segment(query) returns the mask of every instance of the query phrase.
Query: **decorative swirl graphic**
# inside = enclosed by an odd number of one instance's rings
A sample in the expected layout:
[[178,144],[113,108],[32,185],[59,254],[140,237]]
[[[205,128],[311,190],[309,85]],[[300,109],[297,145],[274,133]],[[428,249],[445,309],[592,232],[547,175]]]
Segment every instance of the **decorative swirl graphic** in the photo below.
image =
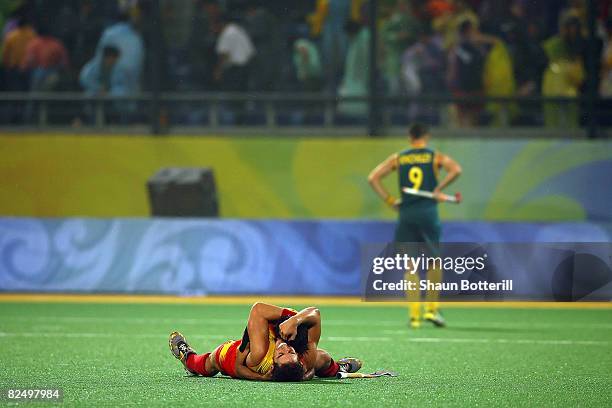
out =
[[[392,235],[393,223],[360,221],[317,221],[174,219],[120,219],[112,220],[72,219],[26,219],[0,218],[0,290],[70,291],[145,292],[183,294],[268,294],[357,295],[360,287],[360,263],[364,245],[387,242]],[[612,231],[610,224],[583,223],[543,224],[542,223],[445,223],[443,237],[446,242],[520,242],[528,236],[531,242],[556,241],[609,242]],[[512,277],[542,291],[551,281],[542,272],[534,275],[520,265],[538,265],[532,270],[545,271],[552,255],[542,256],[540,246],[533,246],[532,251],[522,251],[521,256],[492,249],[488,254],[499,268],[494,272],[497,277]]]
[[49,272],[48,267],[50,256],[49,236],[42,221],[34,219],[0,219],[0,277],[0,289],[24,290],[38,287],[46,278]]
[[184,221],[156,220],[145,231],[135,255],[135,262],[127,276],[127,289],[134,291],[156,290],[161,287],[170,292],[198,294],[211,292],[218,293],[255,293],[269,287],[269,281],[273,275],[271,261],[274,257],[261,256],[266,253],[265,236],[250,223],[237,221]]
[[58,224],[56,220],[16,219],[1,219],[0,227],[0,288],[11,290],[71,290],[80,291],[104,289],[102,282],[109,273],[116,250],[119,234],[117,221],[98,221],[79,219],[71,219]]
[[[507,167],[503,175],[497,182],[497,186],[490,199],[484,214],[485,219],[549,221],[590,219],[581,201],[587,195],[579,186],[594,183],[594,179],[601,171],[587,171],[581,174],[571,175],[578,169],[585,166],[594,166],[599,162],[611,164],[612,156],[609,146],[586,145],[581,147],[576,143],[549,141],[535,141],[526,144]],[[561,178],[566,185],[570,181],[578,186],[561,194],[551,189],[551,183]],[[584,201],[597,203],[597,206],[607,208],[607,195],[590,192]],[[609,214],[605,214],[604,220],[609,220]]]
[[98,220],[70,219],[60,226],[54,237],[54,244],[63,265],[58,271],[57,285],[52,289],[62,289],[87,290],[99,288],[102,281],[110,271],[116,252],[119,236],[119,222],[115,220],[107,221]]
[[221,293],[262,293],[274,286],[273,280],[279,276],[275,273],[278,267],[274,265],[278,258],[279,246],[270,241],[274,239],[274,235],[263,229],[256,223],[237,221],[215,222],[208,225],[207,231],[209,235],[200,247],[199,254],[198,277],[203,286],[212,292]]

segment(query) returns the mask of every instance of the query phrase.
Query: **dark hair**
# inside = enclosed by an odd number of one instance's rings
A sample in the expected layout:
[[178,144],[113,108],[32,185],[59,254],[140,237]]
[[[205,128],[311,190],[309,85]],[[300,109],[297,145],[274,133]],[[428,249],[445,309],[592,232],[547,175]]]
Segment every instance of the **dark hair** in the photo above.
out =
[[273,366],[272,377],[272,381],[283,382],[295,382],[302,381],[304,377],[305,371],[303,365],[299,362],[294,363],[289,363],[282,365],[278,365],[276,362]]
[[417,123],[415,123],[410,127],[409,132],[410,136],[415,139],[419,139],[425,136],[429,131],[427,126],[423,124]]
[[469,20],[465,20],[459,24],[458,31],[460,35],[464,35],[474,26],[472,22]]
[[30,19],[25,15],[19,15],[16,22],[18,27],[22,27],[26,26],[30,24]]
[[123,10],[119,10],[115,15],[115,17],[116,21],[121,22],[130,22],[131,19],[129,11],[125,9],[121,9]]
[[113,46],[105,46],[103,49],[103,56],[104,58],[109,57],[119,57],[120,53],[120,50],[117,48]]

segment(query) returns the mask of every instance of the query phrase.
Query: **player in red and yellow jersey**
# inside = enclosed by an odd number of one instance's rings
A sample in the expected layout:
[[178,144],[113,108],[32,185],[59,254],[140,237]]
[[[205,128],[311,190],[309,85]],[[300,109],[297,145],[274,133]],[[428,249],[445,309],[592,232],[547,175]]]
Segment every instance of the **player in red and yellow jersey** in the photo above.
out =
[[[243,350],[239,350],[243,340],[231,340],[224,343],[215,348],[212,352],[202,354],[198,354],[187,342],[184,336],[178,332],[173,332],[170,336],[170,348],[174,356],[181,361],[188,372],[194,375],[198,375],[211,377],[219,373],[235,378],[265,381],[271,379],[272,375],[271,369],[264,373],[260,373],[248,367],[245,362],[250,350],[248,347]],[[280,345],[278,349],[283,349]]]
[[[319,377],[334,377],[339,371],[348,372],[357,372],[361,367],[361,361],[354,358],[345,358],[336,362],[327,352],[318,347],[321,334],[321,318],[319,310],[315,307],[308,307],[299,312],[289,309],[269,304],[258,302],[251,308],[248,323],[243,342],[248,342],[251,351],[247,359],[247,365],[251,367],[270,364],[270,357],[273,351],[272,346],[274,341],[285,341],[300,356],[304,370],[306,379],[311,379],[315,374]],[[283,367],[273,364],[274,378],[281,372],[289,369],[289,365]]]
[[190,347],[183,335],[174,331],[170,336],[170,348],[174,356],[182,362],[186,370],[194,375],[213,376],[219,372],[231,377],[254,380],[299,381],[312,378],[315,374],[320,377],[333,377],[340,371],[347,372],[355,372],[362,366],[359,360],[350,358],[335,362],[328,353],[317,348],[321,330],[319,310],[313,307],[307,308],[299,312],[289,309],[257,302],[251,309],[247,326],[242,340],[225,342],[216,348],[213,352],[199,355]]

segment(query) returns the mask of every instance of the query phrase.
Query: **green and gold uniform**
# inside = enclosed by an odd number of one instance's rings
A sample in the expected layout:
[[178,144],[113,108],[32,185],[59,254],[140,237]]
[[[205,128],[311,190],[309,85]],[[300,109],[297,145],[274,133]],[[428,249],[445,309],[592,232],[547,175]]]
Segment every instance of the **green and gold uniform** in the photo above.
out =
[[440,238],[440,224],[437,205],[437,201],[404,193],[402,189],[405,187],[432,192],[438,184],[438,162],[435,151],[426,147],[412,147],[398,153],[397,162],[398,179],[401,198],[401,203],[399,207],[399,218],[395,233],[395,242],[424,242],[430,250],[436,252]]

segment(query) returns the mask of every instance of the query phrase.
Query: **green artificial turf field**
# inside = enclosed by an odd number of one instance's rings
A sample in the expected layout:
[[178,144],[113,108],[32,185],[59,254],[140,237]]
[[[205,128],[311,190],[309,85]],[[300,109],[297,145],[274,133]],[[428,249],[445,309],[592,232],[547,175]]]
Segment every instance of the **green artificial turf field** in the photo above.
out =
[[409,331],[405,326],[406,310],[398,307],[360,307],[322,306],[323,334],[320,345],[336,357],[355,356],[364,359],[364,372],[386,367],[400,374],[395,378],[336,380],[330,379],[293,384],[252,382],[223,378],[186,377],[178,361],[170,355],[167,344],[168,333],[176,329],[181,330],[199,352],[208,351],[227,339],[240,337],[249,311],[248,305],[74,304],[49,303],[0,303],[0,388],[19,387],[63,387],[65,405],[92,406],[151,405],[172,407],[192,405],[293,407],[312,406],[423,406],[427,405],[478,406],[612,406],[612,309],[587,310],[451,308],[444,311],[450,327],[441,329],[425,326],[417,331]]

